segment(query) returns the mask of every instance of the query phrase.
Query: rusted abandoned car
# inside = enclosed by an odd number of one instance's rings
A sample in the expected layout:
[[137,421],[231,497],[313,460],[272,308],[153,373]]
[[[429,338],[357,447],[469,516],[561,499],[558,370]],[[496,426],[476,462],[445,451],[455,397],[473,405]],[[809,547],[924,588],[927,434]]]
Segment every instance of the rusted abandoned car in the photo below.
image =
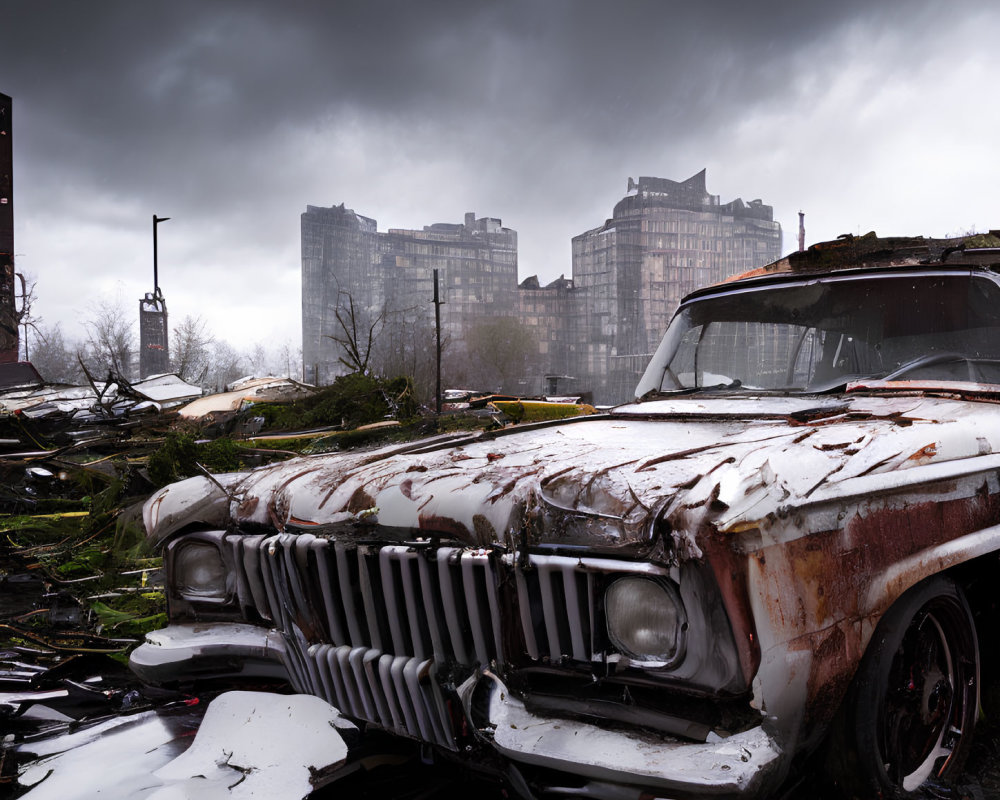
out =
[[809,758],[859,797],[905,793],[960,772],[978,714],[981,664],[995,655],[991,635],[1000,549],[1000,298],[1000,239],[878,239],[874,234],[815,246],[741,279],[697,291],[684,299],[636,391],[636,400],[606,414],[461,438],[439,438],[375,451],[302,458],[243,474],[193,479],[160,490],[144,507],[148,535],[165,550],[171,622],[132,655],[133,670],[152,682],[225,675],[281,675],[299,692],[319,695],[358,723],[425,743],[425,752],[489,768],[519,794],[569,793],[600,797],[761,796],[775,790]]

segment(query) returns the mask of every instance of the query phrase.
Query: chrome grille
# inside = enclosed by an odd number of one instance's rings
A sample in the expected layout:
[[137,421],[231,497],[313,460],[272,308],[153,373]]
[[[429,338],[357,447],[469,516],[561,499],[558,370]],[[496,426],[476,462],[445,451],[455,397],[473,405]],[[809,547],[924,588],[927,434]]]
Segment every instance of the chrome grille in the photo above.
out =
[[497,558],[486,551],[447,547],[424,551],[405,546],[352,545],[306,534],[278,534],[267,537],[232,535],[225,538],[236,568],[235,589],[244,614],[251,610],[284,633],[287,645],[287,666],[295,690],[321,695],[344,712],[400,733],[454,748],[448,706],[436,677],[439,668],[457,665],[470,671],[502,661],[500,611],[497,584]]
[[[622,574],[669,575],[665,567],[607,559],[533,555],[523,561],[518,554],[498,556],[489,551],[450,547],[424,549],[401,545],[359,545],[336,541],[306,533],[223,537],[235,569],[233,584],[237,598],[248,620],[258,616],[281,631],[286,641],[286,666],[295,690],[320,695],[345,713],[404,735],[455,748],[449,697],[441,685],[472,674],[475,668],[502,667],[508,658],[516,667],[538,662],[553,664],[602,660],[607,650],[599,601],[608,580]],[[510,585],[503,603],[516,613],[508,623],[521,628],[507,633],[512,653],[504,654],[501,626],[501,586]]]

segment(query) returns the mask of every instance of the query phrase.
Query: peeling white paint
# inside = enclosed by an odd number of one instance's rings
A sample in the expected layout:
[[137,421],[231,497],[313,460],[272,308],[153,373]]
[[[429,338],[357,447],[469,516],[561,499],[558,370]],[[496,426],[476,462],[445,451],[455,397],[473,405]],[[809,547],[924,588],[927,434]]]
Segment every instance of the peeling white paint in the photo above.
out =
[[[855,397],[831,399],[777,397],[703,398],[688,404],[681,398],[621,407],[612,419],[592,419],[556,427],[526,428],[463,443],[461,447],[411,452],[388,448],[376,452],[297,459],[223,481],[233,495],[229,511],[244,523],[331,525],[352,523],[368,511],[368,522],[397,527],[439,529],[446,519],[475,546],[503,540],[509,531],[520,529],[525,511],[547,502],[555,508],[622,521],[606,526],[608,540],[623,545],[644,535],[649,512],[668,496],[674,512],[682,515],[715,501],[711,516],[717,528],[725,530],[781,513],[782,508],[837,494],[836,486],[865,476],[875,490],[892,474],[896,482],[920,479],[920,468],[981,457],[982,452],[1000,452],[1000,415],[979,413],[978,405],[943,397]],[[186,506],[216,519],[224,493],[200,477],[164,489],[147,503],[147,522],[159,536],[179,525]],[[807,411],[812,421],[790,424],[790,418]],[[686,549],[698,552],[695,541]]]

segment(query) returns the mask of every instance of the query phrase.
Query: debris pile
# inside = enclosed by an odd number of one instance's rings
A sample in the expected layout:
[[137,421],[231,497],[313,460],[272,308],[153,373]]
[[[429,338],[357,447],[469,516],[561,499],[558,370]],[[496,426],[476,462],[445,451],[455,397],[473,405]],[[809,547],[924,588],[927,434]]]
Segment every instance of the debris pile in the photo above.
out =
[[[150,631],[166,624],[160,556],[147,550],[140,517],[141,504],[156,488],[190,475],[241,470],[297,455],[369,446],[461,428],[493,427],[513,420],[517,411],[504,416],[490,396],[469,410],[437,419],[419,408],[407,379],[386,380],[352,374],[321,390],[285,378],[243,379],[223,393],[202,397],[200,389],[170,374],[132,382],[115,373],[81,386],[45,384],[29,364],[0,371],[0,725],[6,737],[0,748],[0,797],[8,791],[40,797],[62,790],[57,779],[44,789],[46,770],[85,775],[77,767],[103,748],[149,740],[157,764],[144,762],[147,774],[160,769],[187,748],[208,704],[225,686],[157,690],[139,684],[126,666],[128,652]],[[83,762],[58,755],[71,746]],[[420,762],[417,754],[406,753],[399,760]],[[183,779],[169,769],[162,781]],[[132,789],[120,782],[123,798]]]

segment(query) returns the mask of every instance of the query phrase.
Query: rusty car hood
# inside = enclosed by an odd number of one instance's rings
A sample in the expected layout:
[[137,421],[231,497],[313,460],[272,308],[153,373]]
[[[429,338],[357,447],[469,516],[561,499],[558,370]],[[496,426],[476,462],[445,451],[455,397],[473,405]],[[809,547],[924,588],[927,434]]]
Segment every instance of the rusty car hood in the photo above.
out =
[[[1000,417],[991,404],[928,396],[839,396],[831,397],[679,397],[624,406],[607,415],[554,424],[509,428],[499,433],[424,442],[374,451],[300,458],[229,478],[228,520],[244,529],[307,530],[365,537],[393,529],[409,540],[422,533],[458,540],[472,546],[549,543],[614,549],[651,542],[655,520],[667,520],[677,556],[700,555],[698,536],[706,522],[722,533],[746,530],[817,497],[837,498],[839,488],[864,479],[886,482],[888,474],[1000,453]],[[169,498],[169,486],[150,499],[150,508],[175,508],[182,498]],[[146,522],[152,536],[159,524],[155,513]],[[202,477],[176,486],[204,483],[203,492],[211,488]]]

